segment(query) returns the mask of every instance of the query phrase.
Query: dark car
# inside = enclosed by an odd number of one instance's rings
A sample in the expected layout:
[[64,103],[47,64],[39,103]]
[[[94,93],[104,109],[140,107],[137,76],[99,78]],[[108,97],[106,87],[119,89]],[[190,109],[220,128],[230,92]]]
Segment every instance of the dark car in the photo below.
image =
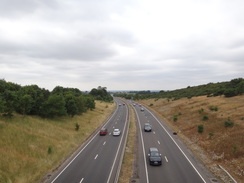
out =
[[101,137],[102,136],[107,134],[107,129],[106,128],[102,128],[99,133]]
[[147,132],[151,132],[152,131],[152,127],[149,123],[145,123],[144,126],[144,131]]
[[162,164],[162,160],[161,155],[158,150],[158,149],[154,147],[150,147],[152,148],[149,148],[149,155],[148,153],[149,161],[150,165],[160,165]]

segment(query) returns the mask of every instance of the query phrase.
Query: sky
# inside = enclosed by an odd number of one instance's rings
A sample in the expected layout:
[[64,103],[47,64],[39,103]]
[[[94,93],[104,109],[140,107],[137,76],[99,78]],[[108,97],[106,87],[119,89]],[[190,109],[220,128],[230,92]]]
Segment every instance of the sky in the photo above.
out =
[[46,89],[51,90],[57,86],[72,88],[77,88],[83,91],[88,91],[99,86],[105,87],[109,90],[172,90],[205,84],[229,81],[236,78],[244,78],[244,0],[238,0],[151,0],[20,0],[0,0],[0,79],[25,86],[34,84]]

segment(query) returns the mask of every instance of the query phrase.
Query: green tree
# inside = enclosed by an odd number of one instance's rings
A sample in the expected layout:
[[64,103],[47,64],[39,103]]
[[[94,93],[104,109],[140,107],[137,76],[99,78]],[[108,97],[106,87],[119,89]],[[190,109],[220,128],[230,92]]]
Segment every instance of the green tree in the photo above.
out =
[[16,110],[20,113],[25,115],[29,113],[32,108],[33,102],[33,100],[31,96],[27,94],[26,94],[22,96],[19,96],[18,105],[18,107],[16,107]]
[[57,116],[63,116],[67,114],[65,106],[65,101],[63,96],[61,95],[57,95],[53,94],[55,95],[50,95],[47,101],[43,103],[42,107],[41,108],[41,114],[43,117],[47,117],[51,118]]

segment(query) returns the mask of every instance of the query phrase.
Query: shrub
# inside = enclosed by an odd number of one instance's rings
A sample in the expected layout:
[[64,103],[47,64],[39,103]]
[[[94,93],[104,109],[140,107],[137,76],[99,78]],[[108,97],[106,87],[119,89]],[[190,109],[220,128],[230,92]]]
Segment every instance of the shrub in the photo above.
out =
[[218,111],[218,107],[216,106],[211,106],[208,108],[212,111]]
[[52,152],[52,147],[50,145],[48,148],[48,154],[51,154]]
[[149,106],[153,106],[152,102]]
[[78,131],[80,126],[77,122],[75,125],[75,130]]
[[209,138],[211,139],[215,134],[212,132],[209,133]]
[[225,121],[224,126],[227,127],[233,127],[234,126],[234,122],[229,118]]
[[198,126],[198,133],[203,133],[204,129],[204,128],[203,124],[199,125]]
[[198,110],[199,114],[200,114],[205,110],[202,108]]
[[202,120],[206,121],[207,120],[210,118],[206,115],[205,114],[202,118]]
[[178,116],[176,115],[173,116],[173,120],[175,123],[178,119]]

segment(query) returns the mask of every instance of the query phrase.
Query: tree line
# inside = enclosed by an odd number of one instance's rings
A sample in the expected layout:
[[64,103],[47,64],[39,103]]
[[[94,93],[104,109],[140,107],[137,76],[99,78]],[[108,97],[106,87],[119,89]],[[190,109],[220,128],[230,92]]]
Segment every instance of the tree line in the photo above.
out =
[[[24,115],[35,115],[47,118],[51,118],[55,117],[68,115],[72,117],[75,115],[79,115],[86,112],[87,110],[91,110],[95,109],[95,100],[104,100],[103,96],[99,98],[95,95],[94,97],[93,93],[85,93],[76,88],[66,88],[59,86],[55,87],[51,92],[43,88],[41,88],[36,85],[21,86],[21,85],[6,81],[2,79],[0,82],[0,114],[3,116],[7,116],[11,117],[15,112]],[[107,91],[105,95],[109,95]],[[110,97],[110,102],[112,99]],[[105,87],[102,89],[105,90]]]
[[203,96],[205,95],[209,97],[222,95],[226,97],[231,97],[243,94],[244,92],[244,79],[242,78],[231,79],[233,80],[226,82],[210,83],[202,85],[196,86],[189,86],[186,88],[179,89],[170,91],[166,91],[162,90],[158,92],[150,92],[150,90],[144,91],[137,91],[122,93],[117,93],[113,95],[115,96],[122,97],[128,99],[132,99],[136,100],[138,99],[159,98],[166,98],[170,99],[175,100],[186,97],[189,98],[199,96]]

